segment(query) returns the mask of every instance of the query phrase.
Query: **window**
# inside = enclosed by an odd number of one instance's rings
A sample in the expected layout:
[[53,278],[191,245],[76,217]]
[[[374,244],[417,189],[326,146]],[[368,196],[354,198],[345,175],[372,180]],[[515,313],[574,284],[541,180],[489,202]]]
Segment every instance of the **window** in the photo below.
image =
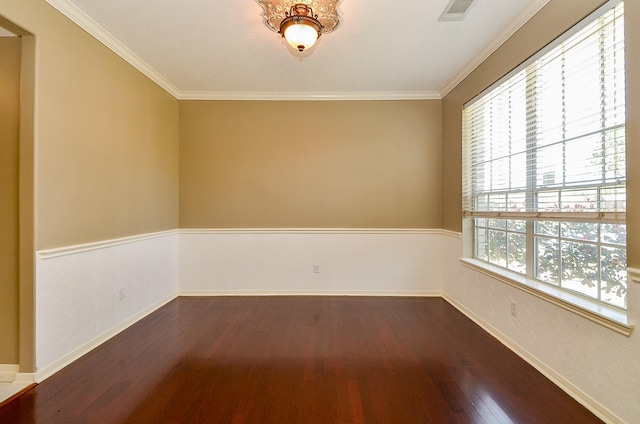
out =
[[505,269],[528,280],[535,280],[620,309],[626,309],[626,230],[625,99],[623,2],[609,3],[552,45],[548,47],[466,105],[463,114],[463,179],[464,215],[472,224],[474,258]]

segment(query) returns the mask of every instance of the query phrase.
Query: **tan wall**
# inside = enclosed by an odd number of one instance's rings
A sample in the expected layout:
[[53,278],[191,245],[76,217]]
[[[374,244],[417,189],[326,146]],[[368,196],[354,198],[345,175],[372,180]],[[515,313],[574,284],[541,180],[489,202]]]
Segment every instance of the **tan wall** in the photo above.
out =
[[324,101],[320,102],[200,101],[180,101],[180,228],[439,228],[441,223],[441,188],[440,175],[441,106],[439,101]]
[[627,123],[626,127],[627,135],[627,190],[627,202],[629,206],[627,216],[628,243],[627,245],[629,266],[640,268],[640,1],[625,1],[626,34],[626,76],[627,80],[626,85]]
[[19,291],[18,274],[18,155],[19,137],[20,105],[21,40],[17,37],[0,37],[0,204],[0,364],[15,364],[19,363],[18,308]]
[[35,372],[34,250],[70,245],[168,229],[177,228],[177,185],[178,103],[175,99],[42,0],[0,1],[0,23],[18,34],[34,34],[23,39],[23,80],[29,81],[23,88],[20,152],[20,320],[19,324],[20,338],[19,354],[20,372]]
[[177,228],[177,167],[178,101],[42,0],[0,3],[0,14],[34,34],[37,42],[36,163],[36,249],[42,249]]

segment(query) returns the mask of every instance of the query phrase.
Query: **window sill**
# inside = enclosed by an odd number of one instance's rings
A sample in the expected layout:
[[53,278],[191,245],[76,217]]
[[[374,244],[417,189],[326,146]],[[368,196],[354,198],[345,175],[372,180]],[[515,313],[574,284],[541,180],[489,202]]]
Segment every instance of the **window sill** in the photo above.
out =
[[524,277],[509,271],[472,258],[460,258],[461,263],[465,266],[524,291],[532,295],[547,301],[626,336],[630,336],[635,326],[627,324],[627,312],[598,303],[582,297]]

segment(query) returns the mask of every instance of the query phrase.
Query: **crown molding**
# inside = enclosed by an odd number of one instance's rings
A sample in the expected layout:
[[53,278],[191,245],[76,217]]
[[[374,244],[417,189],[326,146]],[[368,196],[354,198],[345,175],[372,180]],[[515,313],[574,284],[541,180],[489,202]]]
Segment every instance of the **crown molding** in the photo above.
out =
[[181,93],[175,86],[138,56],[124,45],[112,35],[73,4],[67,0],[45,0],[49,4],[103,44],[169,93],[178,99]]
[[252,100],[275,101],[343,101],[372,100],[437,100],[441,99],[439,92],[419,91],[411,91],[407,92],[401,91],[377,92],[224,92],[202,91],[182,91],[178,97],[179,100]]
[[470,62],[451,80],[439,91],[383,91],[361,92],[228,92],[206,91],[181,91],[173,84],[73,4],[68,0],[45,0],[49,4],[161,87],[178,100],[260,100],[283,101],[310,101],[325,100],[329,101],[366,100],[438,100],[443,98],[532,17],[551,0],[532,0],[511,22],[506,28],[502,31]]
[[440,98],[444,98],[448,94],[504,43],[528,21],[544,7],[551,0],[532,0],[518,13],[504,29],[500,32],[469,62],[440,90]]
[[45,0],[49,4],[72,21],[157,84],[178,100],[260,100],[283,101],[348,100],[425,100],[440,99],[440,93],[435,91],[403,92],[399,91],[379,92],[253,92],[182,91],[168,80],[68,0]]

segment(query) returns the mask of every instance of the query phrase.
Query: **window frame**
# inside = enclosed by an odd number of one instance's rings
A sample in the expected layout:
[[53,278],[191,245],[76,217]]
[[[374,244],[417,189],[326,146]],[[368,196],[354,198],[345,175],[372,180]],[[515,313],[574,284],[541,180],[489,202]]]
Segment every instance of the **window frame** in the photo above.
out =
[[[539,280],[531,273],[536,261],[534,248],[535,241],[534,226],[537,213],[526,214],[513,214],[497,212],[493,215],[489,213],[465,214],[463,221],[463,251],[462,264],[527,292],[592,320],[625,335],[629,335],[634,327],[627,325],[626,308],[601,302],[599,292],[596,300],[577,292]],[[475,220],[480,217],[489,221],[492,216],[496,219],[509,219],[526,220],[526,256],[527,270],[524,274],[501,267],[475,257],[477,242]],[[617,6],[623,0],[610,0],[520,65],[483,91],[465,105],[472,104],[527,68],[536,61],[563,43],[610,10]],[[471,182],[470,170],[463,165],[463,185]],[[593,219],[578,218],[580,222],[591,222],[600,223],[601,216],[594,216]],[[624,221],[625,212],[613,215],[613,221]],[[576,217],[563,218],[560,211],[554,220],[560,221],[576,219]],[[604,243],[599,239],[595,244],[599,250]],[[531,182],[527,181],[527,193],[531,193],[530,186]],[[505,229],[505,238],[513,231]],[[463,162],[464,158],[466,148],[463,148]],[[508,248],[505,243],[505,250],[508,255]],[[628,275],[627,284],[632,279]],[[466,190],[463,186],[463,195]],[[558,238],[562,238],[561,233]]]

